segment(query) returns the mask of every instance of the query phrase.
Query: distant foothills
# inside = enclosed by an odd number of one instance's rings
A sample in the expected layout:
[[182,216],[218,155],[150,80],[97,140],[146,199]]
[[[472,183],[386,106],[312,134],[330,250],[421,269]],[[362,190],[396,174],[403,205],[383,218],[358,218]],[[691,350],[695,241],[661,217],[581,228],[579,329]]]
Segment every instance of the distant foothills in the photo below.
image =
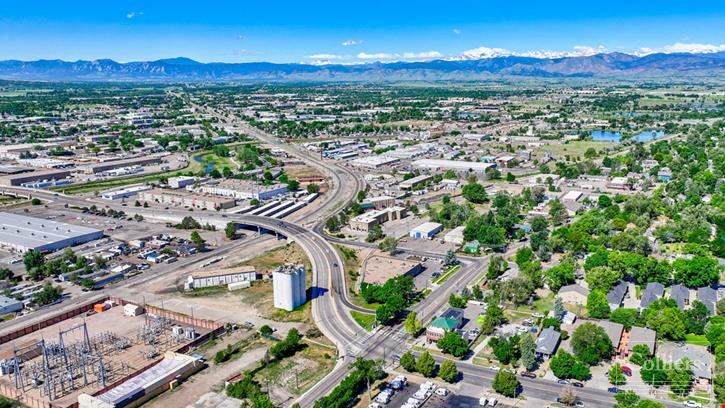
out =
[[371,63],[351,65],[315,65],[296,63],[274,63],[262,62],[240,63],[202,63],[186,58],[163,59],[155,61],[120,63],[108,59],[70,62],[59,60],[18,61],[14,60],[0,61],[0,79],[16,80],[71,81],[294,81],[436,81],[440,80],[459,81],[484,80],[510,76],[540,78],[694,78],[725,79],[725,52],[704,54],[679,53],[675,54],[652,54],[644,56],[637,56],[621,53],[607,53],[580,57],[542,58],[511,56],[471,60],[439,60],[420,62]]

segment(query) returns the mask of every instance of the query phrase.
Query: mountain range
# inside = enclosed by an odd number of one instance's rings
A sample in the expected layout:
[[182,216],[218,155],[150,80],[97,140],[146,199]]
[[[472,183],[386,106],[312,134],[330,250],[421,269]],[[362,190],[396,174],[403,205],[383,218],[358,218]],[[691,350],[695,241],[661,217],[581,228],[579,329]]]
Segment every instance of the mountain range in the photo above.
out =
[[725,52],[704,54],[679,53],[675,54],[654,54],[638,56],[621,53],[606,53],[588,56],[553,58],[543,58],[508,56],[471,60],[438,60],[419,62],[372,63],[348,65],[337,64],[321,65],[258,62],[242,63],[202,63],[186,58],[164,59],[153,61],[120,63],[109,59],[89,61],[38,60],[34,61],[0,60],[0,79],[16,80],[67,81],[133,81],[166,82],[221,81],[374,81],[449,80],[458,81],[491,79],[499,77],[566,78],[605,78],[609,77],[632,78],[725,78]]

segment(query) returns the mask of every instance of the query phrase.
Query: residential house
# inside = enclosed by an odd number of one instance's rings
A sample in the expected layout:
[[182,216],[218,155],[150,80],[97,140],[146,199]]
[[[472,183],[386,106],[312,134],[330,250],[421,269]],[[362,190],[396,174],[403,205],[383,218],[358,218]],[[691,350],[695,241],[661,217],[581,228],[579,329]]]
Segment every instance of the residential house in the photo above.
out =
[[679,309],[683,310],[690,305],[690,290],[685,285],[677,284],[670,287],[670,299],[672,299],[676,302]]
[[664,293],[664,285],[658,282],[649,282],[646,287],[644,292],[642,294],[640,304],[640,310],[645,308],[655,301],[663,297]]
[[614,310],[621,307],[626,294],[628,290],[628,286],[626,282],[621,279],[618,284],[608,292],[606,296],[609,304],[610,310]]
[[572,284],[561,287],[558,292],[557,296],[562,299],[562,303],[575,304],[585,306],[587,302],[587,298],[590,292],[589,288],[585,288],[580,285],[576,284]]
[[673,362],[678,362],[686,357],[692,364],[692,371],[694,378],[694,382],[693,387],[697,389],[708,390],[712,381],[713,355],[709,353],[706,347],[688,344],[675,348],[672,352],[671,358]]
[[620,347],[620,345],[622,338],[624,327],[622,324],[613,322],[606,320],[598,321],[596,324],[602,328],[610,339],[613,346],[613,351],[622,358],[624,353],[623,353]]
[[717,290],[711,287],[702,287],[697,289],[697,299],[704,304],[708,309],[711,314],[715,314],[716,308],[716,304],[718,299]]
[[641,327],[633,326],[628,333],[628,342],[624,345],[623,350],[628,358],[633,352],[633,348],[637,345],[642,344],[648,347],[651,355],[655,352],[656,346],[656,331]]
[[547,359],[554,355],[558,346],[560,342],[560,333],[551,327],[546,327],[548,328],[543,329],[540,334],[536,341],[536,349],[535,349],[537,356]]
[[435,342],[444,336],[446,332],[459,329],[463,323],[463,310],[458,308],[449,308],[429,325],[426,330],[426,340],[429,342]]

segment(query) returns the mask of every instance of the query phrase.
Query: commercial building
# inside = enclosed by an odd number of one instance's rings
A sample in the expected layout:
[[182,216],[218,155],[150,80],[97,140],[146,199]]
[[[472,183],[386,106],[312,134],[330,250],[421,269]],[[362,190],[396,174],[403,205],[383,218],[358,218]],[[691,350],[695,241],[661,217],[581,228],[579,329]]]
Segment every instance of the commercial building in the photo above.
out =
[[103,231],[49,220],[1,212],[0,217],[0,246],[19,252],[25,252],[31,249],[41,251],[53,251],[99,239],[103,237]]
[[494,163],[469,162],[452,160],[432,159],[423,159],[412,162],[412,166],[417,168],[433,170],[452,170],[458,172],[474,172],[483,174],[489,167],[495,167]]
[[11,313],[15,313],[21,311],[24,307],[23,302],[15,299],[0,295],[0,315],[5,315]]
[[286,194],[289,191],[287,185],[280,184],[276,184],[268,186],[259,185],[255,183],[241,180],[230,179],[216,183],[203,185],[194,189],[194,191],[209,194],[233,198],[238,200],[255,199],[262,201]]
[[176,189],[183,188],[194,184],[196,178],[191,176],[180,176],[176,177],[172,177],[168,179],[168,183],[169,187]]
[[78,400],[79,408],[102,408],[137,407],[159,394],[172,388],[174,383],[186,378],[202,368],[204,364],[200,359],[186,355],[169,351],[164,354],[163,359],[148,369],[120,384],[115,386],[96,396],[85,394],[79,395]]
[[433,222],[426,222],[411,230],[409,234],[410,238],[418,238],[431,239],[439,232],[443,229],[442,224]]
[[352,230],[364,232],[369,232],[375,225],[382,224],[389,221],[401,219],[406,216],[407,210],[403,207],[396,206],[380,210],[375,210],[364,213],[349,220],[349,225]]
[[444,242],[453,244],[458,245],[463,245],[464,241],[464,234],[465,226],[459,226],[447,233],[444,237]]
[[422,266],[420,262],[414,262],[383,255],[373,255],[365,261],[363,273],[363,281],[370,284],[383,284],[392,278],[404,275],[415,276],[422,271]]
[[236,205],[235,200],[230,198],[220,197],[208,195],[199,195],[184,191],[174,191],[159,189],[153,189],[142,192],[137,199],[143,202],[153,202],[165,205],[212,210],[233,208]]
[[2,184],[10,186],[20,186],[26,183],[32,183],[46,181],[66,179],[71,176],[71,170],[45,170],[43,171],[38,171],[30,173],[21,174],[17,174],[1,178]]
[[432,176],[428,175],[419,175],[421,176],[414,177],[410,179],[403,181],[399,184],[400,190],[411,190],[420,185],[424,184],[430,180],[432,180]]
[[244,282],[251,282],[257,280],[257,274],[254,266],[240,266],[240,267],[224,269],[203,271],[193,272],[188,278],[186,284],[186,289],[195,289],[208,287],[223,286],[235,283]]
[[154,155],[150,156],[146,156],[134,158],[118,160],[113,160],[87,166],[82,170],[87,174],[97,174],[106,171],[125,167],[140,166],[144,166],[161,163],[162,156],[158,155]]
[[387,155],[380,155],[378,156],[361,157],[350,161],[350,164],[360,167],[372,169],[376,169],[384,166],[388,166],[396,164],[400,162],[401,159]]
[[132,186],[121,189],[109,191],[102,193],[102,198],[106,200],[113,200],[127,198],[138,195],[140,193],[151,189],[151,186],[139,185],[137,186]]
[[396,201],[394,197],[386,196],[379,196],[377,197],[366,198],[363,202],[363,204],[372,204],[373,208],[379,210],[395,206]]
[[463,316],[464,314],[462,309],[454,308],[449,308],[440,316],[432,321],[430,325],[426,329],[426,339],[429,343],[437,341],[444,336],[446,332],[458,330],[463,325]]
[[630,186],[626,177],[613,177],[609,183],[607,183],[607,188],[621,190],[630,190]]
[[274,307],[286,310],[291,311],[302,305],[307,301],[306,290],[306,274],[304,265],[285,264],[279,267],[273,273],[273,281]]

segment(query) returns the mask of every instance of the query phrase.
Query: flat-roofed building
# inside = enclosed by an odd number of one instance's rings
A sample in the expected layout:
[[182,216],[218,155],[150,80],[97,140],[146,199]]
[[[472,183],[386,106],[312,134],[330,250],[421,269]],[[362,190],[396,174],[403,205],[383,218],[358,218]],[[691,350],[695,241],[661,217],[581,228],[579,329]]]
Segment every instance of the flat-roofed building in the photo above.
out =
[[412,229],[409,234],[410,238],[415,238],[432,239],[437,233],[441,231],[443,227],[442,224],[433,222],[426,222]]
[[186,287],[195,289],[207,287],[224,286],[234,283],[255,281],[257,277],[256,269],[252,266],[239,266],[241,267],[212,270],[206,270],[194,272],[187,278]]
[[193,185],[196,180],[196,177],[188,176],[180,176],[176,177],[172,177],[168,179],[168,186],[175,189],[184,188],[188,186]]
[[399,163],[401,159],[387,155],[380,155],[378,156],[360,157],[349,162],[354,166],[366,168],[375,169],[386,166],[390,166]]
[[0,179],[2,184],[10,186],[19,186],[28,183],[65,179],[72,175],[71,170],[44,170],[42,171],[37,171],[30,173],[19,174],[3,177]]
[[0,217],[0,245],[15,251],[24,252],[31,250],[44,251],[53,251],[95,240],[103,237],[103,231],[71,224],[1,212]]
[[399,186],[401,190],[410,190],[414,188],[427,182],[433,178],[431,175],[420,175],[401,182]]
[[127,198],[138,195],[140,193],[151,189],[151,186],[141,185],[131,186],[124,188],[116,190],[107,191],[102,194],[102,198],[106,200],[114,200],[118,199]]
[[192,208],[212,210],[233,208],[236,205],[235,200],[230,198],[208,195],[203,195],[195,194],[185,191],[174,191],[159,189],[153,189],[140,193],[138,199],[144,202],[153,202],[166,205],[175,206],[180,206]]
[[396,201],[394,197],[386,196],[380,196],[374,197],[367,198],[362,202],[372,204],[375,209],[379,210],[395,206]]
[[403,207],[396,206],[380,210],[375,210],[367,212],[350,219],[349,223],[352,230],[365,232],[369,232],[375,225],[382,224],[389,221],[400,219],[406,216],[407,210]]
[[495,167],[495,163],[470,162],[453,160],[433,159],[421,159],[413,162],[412,166],[417,168],[433,170],[452,170],[458,172],[468,172],[470,171],[483,174],[489,167]]
[[230,179],[215,183],[206,184],[192,190],[197,192],[233,198],[239,200],[254,199],[261,200],[265,200],[286,194],[289,191],[287,185],[280,184],[276,184],[268,186],[260,185],[253,182],[241,180]]
[[444,237],[444,242],[451,243],[458,245],[462,245],[464,242],[464,234],[465,226],[459,226],[447,233]]
[[145,166],[153,164],[160,164],[162,160],[162,156],[158,155],[153,155],[151,156],[147,156],[117,160],[112,160],[87,166],[83,169],[86,174],[97,174],[106,171],[119,168],[137,166]]

